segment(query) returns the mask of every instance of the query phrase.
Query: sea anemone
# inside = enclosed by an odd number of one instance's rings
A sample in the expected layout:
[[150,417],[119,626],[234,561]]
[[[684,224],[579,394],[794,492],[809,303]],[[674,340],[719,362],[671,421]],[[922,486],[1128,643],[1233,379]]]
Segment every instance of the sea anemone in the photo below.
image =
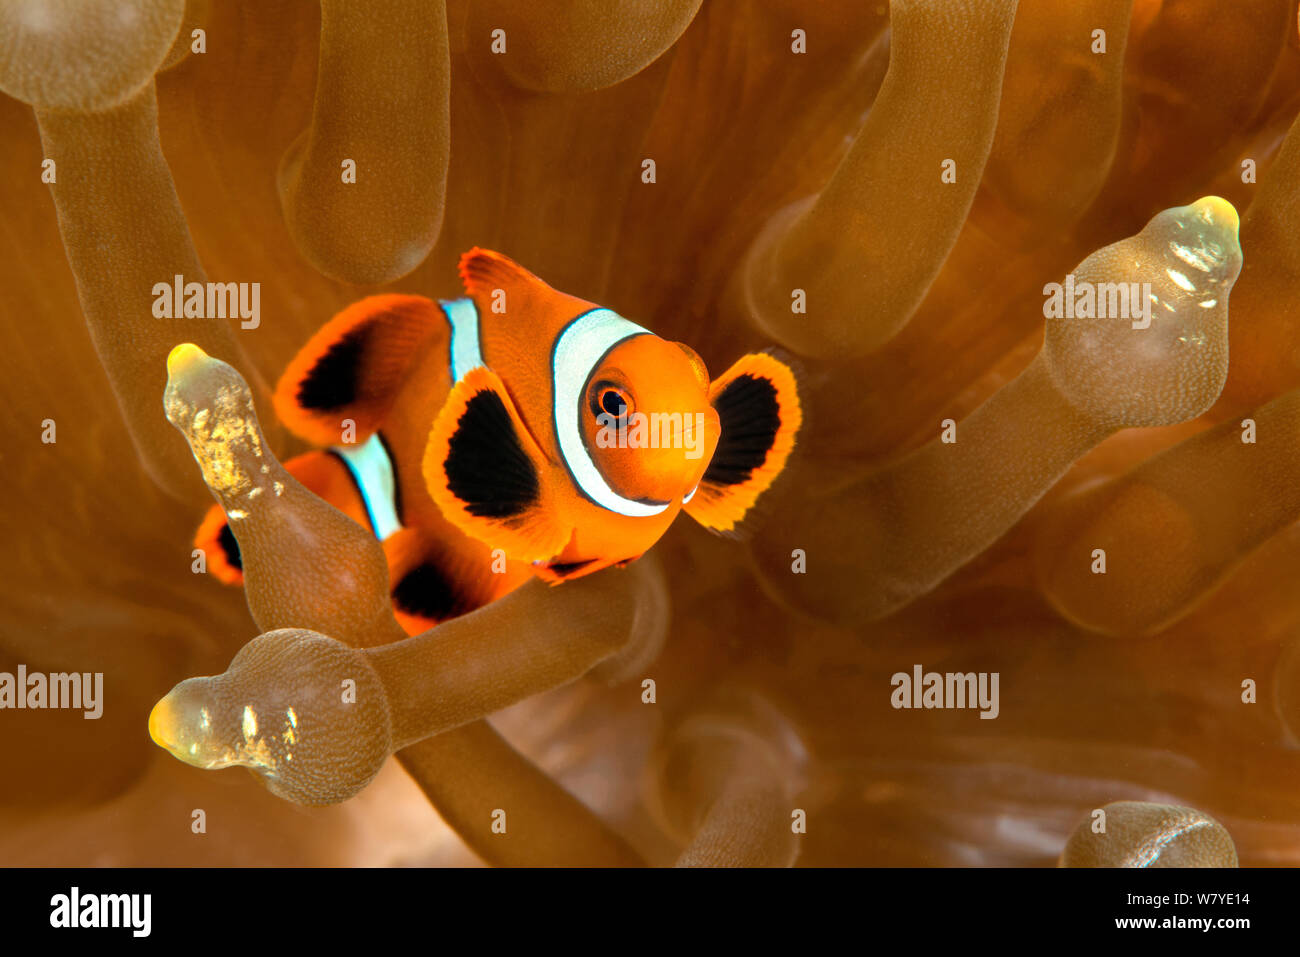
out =
[[[1300,390],[1300,263],[1293,226],[1300,201],[1300,57],[1295,0],[1051,0],[561,3],[552,17],[525,3],[395,2],[373,17],[346,3],[19,0],[0,9],[0,224],[6,458],[0,672],[103,674],[102,717],[41,707],[0,711],[8,773],[0,787],[0,860],[13,864],[272,864],[1099,865],[1288,864],[1300,862],[1300,550],[1296,390]],[[328,317],[375,291],[455,297],[457,257],[475,244],[500,249],[554,285],[691,345],[715,371],[740,352],[776,347],[796,357],[807,416],[793,456],[737,537],[717,537],[681,521],[640,561],[551,588],[536,583],[413,637],[393,618],[382,551],[370,535],[302,487],[278,464],[303,447],[280,428],[265,388]],[[154,291],[175,281],[259,284],[258,309],[236,316],[165,315]],[[239,529],[246,588],[221,586],[190,540],[214,496]],[[995,705],[929,708],[919,687],[927,674],[997,677]],[[1123,317],[1065,307],[1066,291],[1136,286]]]

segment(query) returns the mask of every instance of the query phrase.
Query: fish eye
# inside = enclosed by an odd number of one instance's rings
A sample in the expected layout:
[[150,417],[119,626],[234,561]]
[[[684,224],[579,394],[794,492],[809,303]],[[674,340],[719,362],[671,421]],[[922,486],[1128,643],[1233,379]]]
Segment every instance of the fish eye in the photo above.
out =
[[633,411],[633,403],[630,394],[615,383],[605,380],[594,384],[590,391],[590,403],[593,415],[599,418],[604,414],[617,419],[623,419]]

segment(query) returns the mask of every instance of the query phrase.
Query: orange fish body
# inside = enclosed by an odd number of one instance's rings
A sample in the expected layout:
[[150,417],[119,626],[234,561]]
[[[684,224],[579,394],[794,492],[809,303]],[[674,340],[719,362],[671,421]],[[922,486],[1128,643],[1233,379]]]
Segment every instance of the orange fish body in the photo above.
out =
[[[411,634],[498,598],[535,575],[553,584],[634,560],[651,547],[683,509],[713,531],[731,532],[783,467],[802,419],[794,377],[787,365],[767,354],[747,354],[712,384],[701,359],[686,345],[666,341],[604,307],[560,292],[498,253],[474,248],[460,259],[467,299],[437,302],[419,296],[384,294],[354,303],[321,328],[288,366],[275,392],[275,406],[286,427],[323,450],[294,458],[285,465],[304,485],[377,534],[389,559],[395,614]],[[242,582],[236,542],[217,505],[200,527],[195,543],[212,555],[209,568],[225,582]]]

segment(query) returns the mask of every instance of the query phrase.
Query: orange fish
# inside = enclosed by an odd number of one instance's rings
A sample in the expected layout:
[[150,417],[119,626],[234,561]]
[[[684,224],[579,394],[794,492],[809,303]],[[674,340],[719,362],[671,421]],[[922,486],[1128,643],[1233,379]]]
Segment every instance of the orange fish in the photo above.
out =
[[[396,617],[411,634],[490,602],[535,575],[553,584],[637,559],[661,537],[681,510],[716,532],[731,532],[781,472],[802,420],[795,378],[787,364],[766,353],[747,354],[711,384],[702,359],[685,344],[667,341],[610,310],[558,291],[499,253],[476,248],[462,256],[459,269],[468,297],[439,303],[417,295],[379,294],[354,303],[320,329],[287,367],[274,396],[276,410],[290,431],[323,448],[284,463],[305,486],[375,533],[386,549]],[[228,583],[242,583],[238,544],[219,506],[213,506],[195,536],[215,576]]]

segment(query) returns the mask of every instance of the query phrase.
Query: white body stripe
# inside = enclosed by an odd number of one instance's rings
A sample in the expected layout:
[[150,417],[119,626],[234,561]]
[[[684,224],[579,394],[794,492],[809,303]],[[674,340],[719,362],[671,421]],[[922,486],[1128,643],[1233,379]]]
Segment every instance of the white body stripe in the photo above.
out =
[[395,474],[389,454],[379,436],[375,434],[362,444],[350,446],[336,446],[331,449],[340,456],[351,472],[361,494],[377,538],[382,540],[402,528],[396,510],[396,495]]
[[563,331],[556,343],[552,363],[555,429],[561,453],[572,476],[582,491],[595,503],[613,512],[633,517],[645,517],[661,514],[669,504],[652,504],[625,498],[610,487],[591,458],[580,434],[580,402],[587,383],[596,365],[610,348],[628,338],[650,332],[610,310],[601,308],[586,313],[573,320]]
[[478,310],[471,299],[464,298],[451,301],[443,301],[439,303],[452,328],[450,349],[452,382],[456,383],[474,368],[484,366],[480,342]]

